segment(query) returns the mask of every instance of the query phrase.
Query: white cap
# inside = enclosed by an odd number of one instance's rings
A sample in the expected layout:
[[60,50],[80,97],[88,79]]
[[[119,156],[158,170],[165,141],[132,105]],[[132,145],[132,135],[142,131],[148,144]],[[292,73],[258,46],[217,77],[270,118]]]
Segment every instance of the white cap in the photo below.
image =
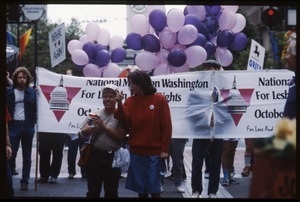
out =
[[111,89],[115,91],[119,91],[117,86],[113,84],[108,84],[104,86],[102,90],[107,89]]

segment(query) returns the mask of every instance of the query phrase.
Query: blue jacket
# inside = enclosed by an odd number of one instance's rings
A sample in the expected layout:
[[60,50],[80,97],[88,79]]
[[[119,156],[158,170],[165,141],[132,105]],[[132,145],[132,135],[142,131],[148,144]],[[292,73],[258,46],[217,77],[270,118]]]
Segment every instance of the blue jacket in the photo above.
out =
[[[34,127],[35,124],[37,120],[37,108],[36,93],[35,89],[31,88],[32,87],[28,87],[25,89],[24,100],[24,104],[25,118],[25,122],[28,127]],[[8,87],[6,91],[7,95],[6,96],[6,101],[8,108],[9,112],[13,118],[15,106],[15,98],[14,87]],[[11,121],[7,124],[11,124],[12,123]]]
[[285,104],[283,113],[283,117],[287,117],[291,119],[296,118],[296,82],[295,77],[293,77],[290,82],[289,86],[289,90],[287,99]]

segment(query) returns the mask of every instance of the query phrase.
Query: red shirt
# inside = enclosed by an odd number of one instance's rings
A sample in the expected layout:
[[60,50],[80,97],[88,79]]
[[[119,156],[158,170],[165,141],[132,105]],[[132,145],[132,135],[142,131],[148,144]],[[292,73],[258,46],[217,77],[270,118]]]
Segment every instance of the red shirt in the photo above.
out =
[[171,116],[169,106],[167,101],[164,95],[157,93],[156,94],[144,96],[132,96],[125,100],[123,106],[123,110],[117,109],[114,114],[115,118],[128,127],[129,127],[129,136],[128,143],[130,146],[130,152],[137,154],[144,155],[160,155],[161,152],[169,152],[169,146],[171,141],[172,135],[172,127]]

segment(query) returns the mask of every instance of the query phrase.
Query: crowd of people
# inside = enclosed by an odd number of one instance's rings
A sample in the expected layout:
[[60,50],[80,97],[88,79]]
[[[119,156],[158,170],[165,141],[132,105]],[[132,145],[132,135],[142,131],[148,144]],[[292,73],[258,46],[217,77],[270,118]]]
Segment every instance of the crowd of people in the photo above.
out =
[[[115,152],[122,147],[126,135],[129,134],[127,142],[130,154],[130,164],[127,174],[125,188],[137,193],[137,198],[160,198],[163,191],[161,163],[172,161],[171,176],[162,176],[165,178],[174,180],[175,190],[180,193],[186,192],[181,185],[186,178],[184,159],[184,150],[188,139],[172,139],[172,123],[170,110],[167,99],[154,87],[149,74],[144,71],[138,69],[128,72],[127,76],[129,88],[131,95],[124,100],[123,92],[118,90],[117,86],[110,84],[103,87],[102,92],[102,100],[103,108],[93,112],[93,117],[88,116],[81,125],[78,134],[74,134],[39,132],[38,146],[39,150],[39,183],[45,183],[56,184],[61,170],[65,140],[70,138],[68,154],[68,178],[73,179],[76,174],[76,163],[78,151],[87,143],[93,145],[86,167],[81,167],[81,177],[86,178],[87,186],[86,198],[100,198],[103,185],[104,198],[118,198],[119,181],[121,174],[121,169],[112,166]],[[21,142],[22,152],[22,170],[20,182],[20,190],[27,192],[31,177],[31,156],[37,116],[36,90],[29,85],[32,78],[26,67],[18,67],[10,80],[8,76],[6,101],[7,109],[6,119],[7,127],[6,135],[7,181],[7,197],[13,197],[14,193],[12,181],[12,175],[18,175],[16,164],[16,158]],[[234,167],[235,153],[239,139],[218,139],[208,133],[209,139],[193,139],[192,146],[191,178],[192,198],[202,198],[203,186],[203,178],[208,180],[207,194],[209,198],[217,198],[217,193],[219,189],[219,185],[228,186],[239,183],[234,177],[237,172]],[[241,177],[247,177],[251,175],[252,168],[255,164],[254,159],[254,139],[245,138],[246,147],[244,155],[245,166],[241,173]],[[288,96],[283,113],[284,117],[296,118],[296,98],[295,76],[290,83]],[[292,33],[285,57],[287,68],[295,72],[296,68],[296,34]],[[221,64],[214,60],[208,60],[202,64],[205,71],[218,71],[222,70]],[[220,97],[218,89],[214,88],[211,95],[213,102],[218,102]],[[215,122],[213,113],[210,113],[210,127],[213,128]]]

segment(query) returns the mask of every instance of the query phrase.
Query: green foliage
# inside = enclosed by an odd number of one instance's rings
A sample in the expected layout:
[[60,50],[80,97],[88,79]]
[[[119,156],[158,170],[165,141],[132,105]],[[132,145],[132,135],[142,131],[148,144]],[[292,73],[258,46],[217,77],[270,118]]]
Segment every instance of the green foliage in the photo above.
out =
[[[18,66],[25,66],[28,68],[32,75],[35,75],[35,58],[36,60],[37,66],[42,67],[54,72],[59,73],[65,74],[68,69],[72,69],[73,75],[82,76],[82,72],[77,70],[73,68],[74,64],[71,59],[71,55],[69,53],[66,48],[66,59],[62,62],[52,68],[51,66],[51,62],[49,48],[49,44],[48,33],[53,29],[59,25],[56,23],[51,23],[47,20],[37,20],[37,46],[35,46],[35,36],[36,32],[34,23],[28,24],[24,23],[19,25],[19,30],[20,36],[32,26],[32,31],[29,42],[26,48],[21,61],[19,61]],[[65,33],[66,39],[66,46],[70,40],[74,39],[78,39],[82,36],[84,32],[81,28],[81,24],[77,19],[73,18],[70,24],[65,25],[66,29]],[[18,28],[16,24],[9,25],[9,30],[13,33],[18,33]]]

